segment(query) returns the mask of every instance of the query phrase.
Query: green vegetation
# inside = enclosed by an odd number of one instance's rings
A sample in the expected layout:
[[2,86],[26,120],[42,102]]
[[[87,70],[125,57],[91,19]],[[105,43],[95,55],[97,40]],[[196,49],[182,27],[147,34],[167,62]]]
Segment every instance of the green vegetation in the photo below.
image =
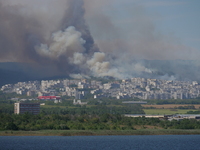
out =
[[92,105],[86,106],[81,106],[79,105],[66,107],[64,106],[52,106],[54,107],[46,106],[42,106],[40,111],[46,114],[59,114],[66,115],[64,114],[81,115],[101,115],[106,113],[115,114],[144,114],[144,112],[142,109],[141,105],[135,104],[132,105],[120,105],[122,106],[116,105],[118,106],[110,105],[96,105],[90,106]]
[[50,130],[97,130],[95,131],[104,130],[129,130],[152,129],[200,129],[200,122],[194,119],[185,119],[178,121],[175,120],[171,121],[165,120],[161,120],[157,118],[149,118],[141,117],[133,118],[125,117],[121,115],[117,114],[113,115],[114,114],[91,115],[60,115],[56,114],[46,115],[42,113],[38,115],[33,115],[28,113],[17,115],[11,114],[13,115],[1,113],[0,116],[0,130],[14,130],[27,131]]
[[195,110],[187,109],[158,109],[154,108],[156,109],[143,109],[145,113],[145,114],[154,115],[165,115],[180,114],[187,114],[189,110],[190,111],[194,111]]
[[199,109],[198,111],[193,110],[195,111],[188,111],[187,114],[200,114],[200,113]]
[[200,104],[200,98],[195,98],[197,99],[175,99],[161,100],[147,100],[148,104],[155,104],[159,105],[166,104]]
[[[72,101],[74,100],[69,97],[62,97],[62,103],[55,104],[53,101],[33,101],[36,102],[44,103],[47,105],[41,106],[41,113],[37,115],[33,115],[28,113],[22,114],[17,115],[13,114],[14,101],[9,100],[17,94],[5,94],[0,91],[0,135],[70,135],[139,135],[180,134],[200,134],[200,121],[193,119],[190,120],[184,119],[180,121],[170,121],[162,119],[154,118],[144,118],[146,117],[131,118],[123,116],[123,114],[161,114],[168,114],[166,115],[175,114],[183,114],[190,113],[188,114],[200,113],[193,105],[183,106],[178,106],[177,108],[165,109],[159,109],[152,106],[152,108],[144,109],[141,105],[137,104],[123,104],[122,100],[118,100],[110,98],[104,99],[95,99],[89,98],[87,99],[88,105],[73,105]],[[158,100],[151,100],[147,102],[153,104],[159,102]],[[160,100],[160,103],[166,103],[168,104],[172,102],[171,100],[168,101]],[[192,100],[189,102],[197,103],[199,100]],[[186,103],[186,101],[181,101],[177,101]],[[194,129],[192,130],[186,130],[188,129]]]
[[10,130],[4,131],[0,131],[0,136],[14,136],[12,135],[19,136],[83,136],[81,135],[87,136],[106,135],[187,135],[200,134],[200,130],[191,130],[173,129],[169,130],[163,129],[142,129],[138,130],[48,130],[30,131],[14,131]]

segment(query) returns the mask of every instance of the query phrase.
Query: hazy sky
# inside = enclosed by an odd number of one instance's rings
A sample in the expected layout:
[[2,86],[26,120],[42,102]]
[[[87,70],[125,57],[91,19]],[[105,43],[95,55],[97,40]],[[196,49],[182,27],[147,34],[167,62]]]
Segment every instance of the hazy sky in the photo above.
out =
[[[184,59],[196,59],[195,53],[200,51],[200,16],[199,18],[200,10],[200,1],[196,0],[134,0],[123,0],[123,2],[120,0],[103,0],[100,2],[93,2],[89,8],[94,10],[88,12],[88,21],[91,28],[93,34],[95,38],[103,40],[108,37],[109,33],[113,30],[117,30],[118,34],[111,35],[110,40],[115,38],[117,38],[120,34],[121,38],[129,40],[126,44],[129,45],[127,49],[136,48],[138,51],[141,47],[141,44],[134,44],[134,39],[138,40],[138,36],[144,44],[154,37],[157,42],[147,44],[150,49],[157,48],[159,47],[160,51],[165,51],[165,49],[173,49],[170,51],[178,51],[177,55],[182,51],[186,56],[181,57]],[[102,27],[100,33],[98,30],[98,23],[102,25],[106,23],[106,19],[108,25],[112,24],[114,26],[105,31],[105,35],[100,36],[103,31]],[[102,18],[95,14],[96,13],[104,15],[103,23],[97,22],[95,25],[95,18],[99,19]],[[194,54],[191,57],[187,58],[188,52],[186,51],[193,51]],[[155,59],[160,57],[150,57],[150,59]],[[167,43],[172,46],[166,48]],[[91,0],[86,0],[86,2],[91,3]],[[141,51],[146,51],[144,47]],[[109,26],[104,25],[106,29]],[[144,37],[148,38],[145,41]],[[156,49],[155,52],[159,52]],[[170,59],[167,56],[166,59]],[[181,59],[178,56],[177,59]],[[108,23],[109,19],[110,23]],[[168,53],[165,55],[169,55]],[[162,59],[163,55],[160,59]],[[93,5],[96,4],[97,6]]]
[[[166,34],[173,34],[178,38],[180,38],[180,41],[189,46],[196,48],[200,51],[200,28],[199,30],[200,24],[200,16],[199,18],[200,12],[200,1],[198,0],[161,0],[163,1],[157,0],[145,0],[142,2],[137,2],[142,4],[154,21],[156,28],[162,32]],[[154,14],[159,16],[157,18],[153,17]]]

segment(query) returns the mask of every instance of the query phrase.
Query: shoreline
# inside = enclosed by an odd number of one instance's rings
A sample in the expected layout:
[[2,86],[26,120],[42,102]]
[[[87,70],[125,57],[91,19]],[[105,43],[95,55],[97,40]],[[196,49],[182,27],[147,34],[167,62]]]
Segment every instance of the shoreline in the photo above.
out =
[[5,131],[0,131],[0,136],[107,136],[134,135],[198,135],[200,134],[200,130],[191,130],[173,129],[141,129],[139,130],[48,130],[30,131],[13,131],[9,130]]

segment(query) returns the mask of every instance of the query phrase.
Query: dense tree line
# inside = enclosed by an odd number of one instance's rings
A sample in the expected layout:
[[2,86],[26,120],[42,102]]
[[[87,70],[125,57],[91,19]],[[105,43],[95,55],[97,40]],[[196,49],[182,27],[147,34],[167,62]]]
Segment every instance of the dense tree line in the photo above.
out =
[[[196,109],[194,105],[190,105],[186,106],[178,106],[177,108],[177,106],[170,108],[173,109]],[[145,109],[159,109],[157,108],[152,106],[150,107],[142,107]],[[163,108],[165,107],[161,108],[161,109],[165,109]]]
[[196,111],[188,111],[187,114],[200,114],[200,111],[198,110]]
[[171,121],[165,120],[161,120],[157,118],[147,118],[143,117],[133,118],[125,117],[121,115],[117,114],[110,114],[106,113],[101,115],[68,115],[70,114],[62,115],[55,114],[47,115],[41,113],[37,115],[33,115],[28,113],[18,115],[10,114],[0,113],[0,130],[41,130],[47,129],[54,130],[135,130],[135,126],[140,126],[145,128],[145,126],[151,126],[155,128],[160,127],[158,128],[173,129],[200,129],[200,122],[194,119],[188,120],[190,119],[185,119],[178,121],[175,120]]
[[0,91],[0,113],[7,113],[11,114],[14,113],[14,101],[9,100],[10,98],[13,94],[8,95],[3,93],[4,92]]
[[72,107],[67,108],[69,107],[64,108],[58,107],[45,108],[41,108],[41,112],[45,113],[46,114],[59,114],[66,115],[64,114],[81,115],[101,115],[106,113],[115,114],[144,114],[144,110],[143,112],[141,105],[135,104],[131,105],[121,106],[107,106],[103,105],[87,106],[83,106],[77,105],[71,108]]

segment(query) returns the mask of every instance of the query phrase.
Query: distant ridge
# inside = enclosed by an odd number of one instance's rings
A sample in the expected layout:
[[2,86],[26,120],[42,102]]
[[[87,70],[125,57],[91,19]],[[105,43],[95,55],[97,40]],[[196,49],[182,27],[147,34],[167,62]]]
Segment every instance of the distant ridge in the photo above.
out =
[[[152,71],[151,73],[147,72],[136,73],[132,75],[134,76],[132,77],[139,77],[156,79],[171,80],[176,79],[174,80],[185,81],[196,81],[200,82],[200,61],[188,60],[132,60],[135,64],[139,63],[141,64],[146,68]],[[39,65],[41,64],[24,63],[12,62],[0,62],[0,86],[11,83],[37,80],[47,80],[63,78],[69,78],[68,74],[62,70],[58,70],[56,69],[57,67],[52,64],[47,64],[44,66]],[[104,77],[107,78],[112,79],[112,77]],[[72,72],[68,71],[70,72],[68,73],[74,73]],[[81,72],[76,72],[79,73]]]
[[[69,76],[65,75],[67,76],[61,75],[45,74],[41,73],[41,71],[43,68],[37,68],[33,65],[28,63],[24,63],[10,62],[1,62],[0,65],[0,86],[7,84],[13,84],[19,82],[31,81],[36,80],[48,80],[52,79],[65,78]],[[45,72],[45,66],[44,68],[44,72]]]

